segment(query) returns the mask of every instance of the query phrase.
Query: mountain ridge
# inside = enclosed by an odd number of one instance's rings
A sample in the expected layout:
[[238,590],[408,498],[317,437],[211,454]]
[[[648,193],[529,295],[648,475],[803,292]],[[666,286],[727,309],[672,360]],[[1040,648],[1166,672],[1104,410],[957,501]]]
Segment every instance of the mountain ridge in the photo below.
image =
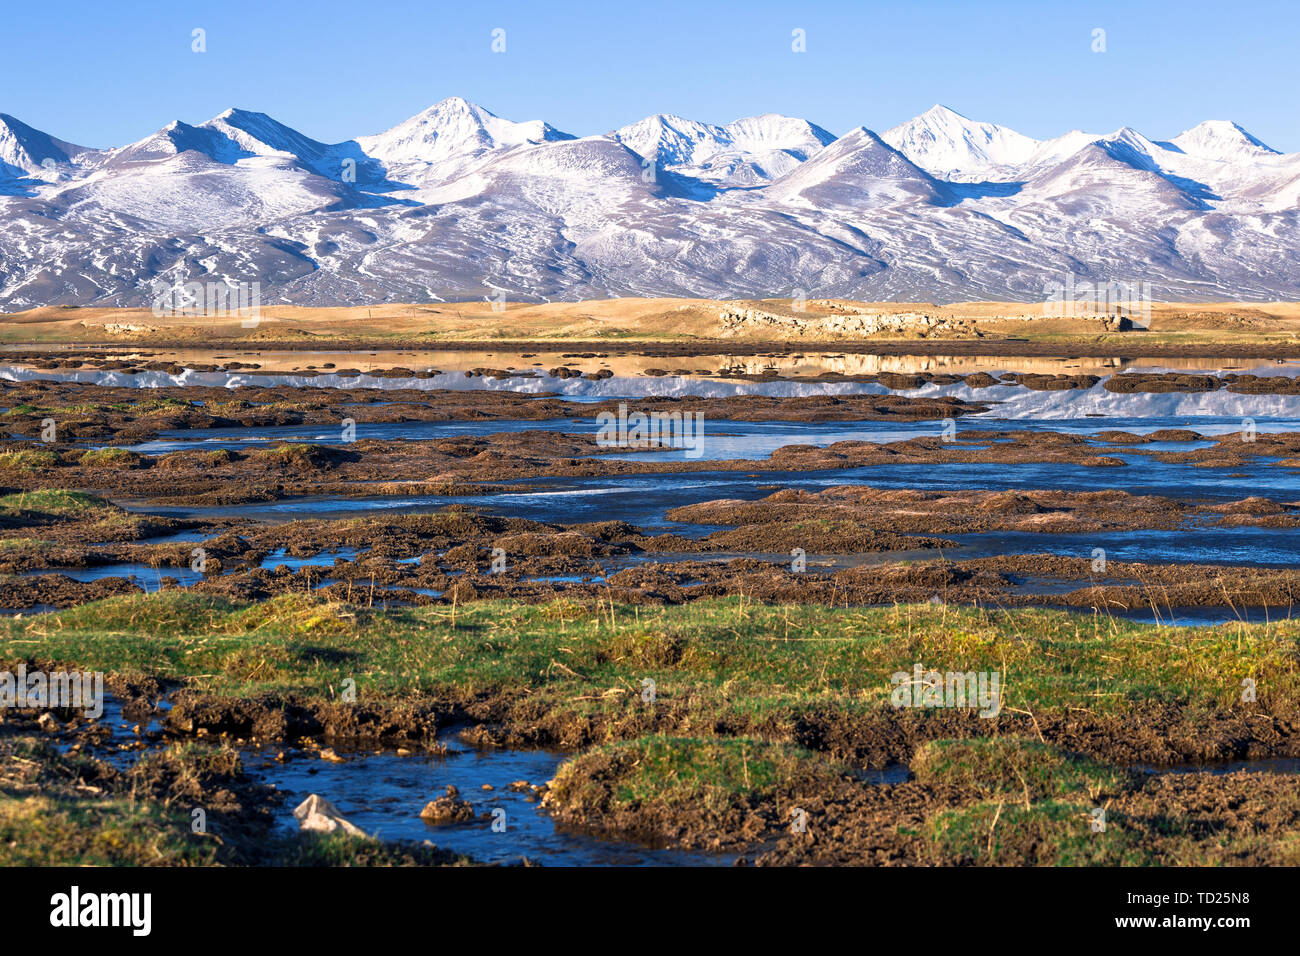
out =
[[59,304],[140,305],[159,274],[260,283],[264,301],[312,305],[475,298],[500,291],[531,301],[638,295],[738,296],[806,294],[867,300],[957,298],[1034,299],[1061,277],[1151,282],[1153,294],[1174,298],[1300,298],[1300,154],[1280,154],[1232,121],[1209,120],[1162,142],[1127,127],[1100,136],[1076,131],[1041,141],[938,105],[880,135],[862,125],[838,137],[809,120],[769,112],[717,125],[659,113],[602,135],[577,137],[540,120],[509,121],[460,97],[450,97],[385,131],[324,144],[265,113],[235,107],[195,126],[176,120],[136,142],[104,151],[81,148],[0,113],[0,309]]

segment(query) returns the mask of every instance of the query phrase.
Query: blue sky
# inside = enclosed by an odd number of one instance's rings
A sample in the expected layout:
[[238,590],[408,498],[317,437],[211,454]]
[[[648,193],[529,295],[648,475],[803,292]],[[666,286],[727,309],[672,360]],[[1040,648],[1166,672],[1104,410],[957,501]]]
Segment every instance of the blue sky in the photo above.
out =
[[[1101,133],[1129,124],[1154,139],[1165,139],[1204,119],[1233,119],[1278,150],[1300,151],[1299,5],[1292,0],[1235,0],[1230,4],[1197,2],[941,2],[719,2],[715,0],[605,0],[595,3],[447,3],[398,0],[224,0],[208,3],[84,0],[50,1],[6,9],[0,40],[0,110],[82,146],[116,146],[141,138],[175,118],[196,124],[232,106],[263,111],[317,139],[333,142],[386,129],[444,97],[458,94],[512,120],[542,119],[578,135],[604,132],[658,111],[719,123],[766,110],[803,116],[838,134],[861,124],[880,132],[940,102],[976,119],[998,122],[1040,139],[1078,128]],[[191,30],[206,30],[207,53],[191,52]],[[805,30],[807,52],[791,52],[791,33]],[[505,29],[505,53],[490,50],[494,28]],[[1095,28],[1105,29],[1106,52],[1092,52]]]

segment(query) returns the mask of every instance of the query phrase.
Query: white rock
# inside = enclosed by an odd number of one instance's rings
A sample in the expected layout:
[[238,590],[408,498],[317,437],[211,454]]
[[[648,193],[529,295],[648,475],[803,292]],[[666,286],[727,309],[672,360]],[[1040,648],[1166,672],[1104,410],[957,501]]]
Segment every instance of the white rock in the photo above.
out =
[[331,832],[340,831],[354,836],[367,837],[367,833],[346,819],[330,801],[316,794],[311,794],[293,812],[295,817],[299,822],[300,830],[306,831]]

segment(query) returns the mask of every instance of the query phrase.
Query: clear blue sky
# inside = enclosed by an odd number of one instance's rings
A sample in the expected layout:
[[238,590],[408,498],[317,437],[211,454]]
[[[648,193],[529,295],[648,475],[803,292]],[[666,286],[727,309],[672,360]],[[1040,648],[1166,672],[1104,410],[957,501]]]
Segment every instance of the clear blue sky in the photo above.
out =
[[[604,132],[657,111],[718,123],[767,110],[805,117],[839,134],[860,124],[881,131],[940,102],[972,118],[998,122],[1043,139],[1077,127],[1096,133],[1131,125],[1154,139],[1165,139],[1204,119],[1233,119],[1278,150],[1299,152],[1300,6],[1295,0],[1023,2],[891,2],[726,2],[722,0],[603,0],[594,3],[438,2],[411,0],[222,0],[206,3],[142,0],[7,3],[0,32],[0,110],[70,142],[114,147],[141,138],[175,118],[196,124],[232,106],[263,111],[315,138],[331,142],[384,130],[448,95],[460,95],[512,120],[542,119],[578,135]],[[207,53],[191,53],[191,30],[206,29]],[[791,30],[806,30],[807,53],[791,52]],[[506,29],[506,53],[491,52],[491,30]],[[1092,53],[1092,30],[1106,29],[1106,53]]]

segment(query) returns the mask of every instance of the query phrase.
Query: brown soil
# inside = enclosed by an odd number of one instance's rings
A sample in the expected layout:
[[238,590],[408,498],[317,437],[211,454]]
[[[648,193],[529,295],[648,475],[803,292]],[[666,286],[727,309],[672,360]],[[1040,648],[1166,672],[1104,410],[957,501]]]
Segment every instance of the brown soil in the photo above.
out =
[[[1171,774],[1152,777],[1135,790],[1107,802],[1108,817],[1127,832],[1136,850],[1158,856],[1172,851],[1165,864],[1179,864],[1180,847],[1193,846],[1204,859],[1223,866],[1295,865],[1295,832],[1300,823],[1300,803],[1293,775],[1243,772],[1231,774]],[[865,786],[848,782],[803,799],[800,806],[808,815],[808,832],[796,834],[775,826],[768,831],[776,845],[756,853],[756,865],[958,865],[975,861],[940,857],[922,836],[927,820],[940,811],[971,803],[970,795],[950,788],[936,789],[914,781],[895,785]],[[999,859],[1000,865],[1041,865],[1054,862],[1035,832],[1003,829]],[[1166,841],[1168,832],[1180,832],[1184,842],[1168,848]],[[1087,832],[1087,816],[1081,816],[1080,831]]]
[[[1259,497],[1214,504],[1113,491],[920,491],[841,486],[815,493],[787,488],[756,501],[712,501],[674,509],[670,520],[728,527],[702,536],[654,535],[622,522],[563,525],[487,515],[457,505],[433,514],[376,514],[357,519],[311,519],[272,524],[233,519],[159,523],[103,508],[58,517],[37,512],[10,514],[3,535],[11,544],[0,552],[0,607],[70,606],[137,589],[124,575],[79,583],[58,571],[128,563],[188,571],[198,548],[205,561],[197,591],[253,600],[316,588],[351,603],[427,604],[504,597],[540,602],[561,596],[581,601],[620,600],[637,604],[677,603],[712,596],[743,594],[765,601],[873,604],[931,600],[1006,606],[1048,604],[1116,610],[1201,606],[1290,608],[1297,597],[1300,572],[1284,569],[1110,563],[1106,574],[1093,574],[1088,557],[1010,556],[974,560],[897,563],[898,558],[941,557],[950,544],[938,535],[983,532],[1077,533],[1200,526],[1295,528],[1297,506]],[[302,559],[338,549],[358,552],[295,570],[268,558],[275,550]],[[828,571],[818,554],[882,554],[860,566]],[[138,543],[142,538],[185,528],[201,531],[202,542]],[[1067,593],[1036,594],[1021,585],[1038,581],[1079,583]],[[1037,445],[1038,456],[1089,448],[1048,438]],[[796,547],[812,557],[804,573],[792,567]],[[609,572],[640,553],[657,560]],[[709,554],[755,553],[723,562],[700,560]],[[500,547],[507,565],[493,573],[492,555]],[[426,443],[444,448],[468,439]],[[324,469],[337,467],[323,448]]]
[[[1156,496],[1136,496],[1120,490],[1089,492],[1055,491],[930,491],[879,489],[866,486],[842,485],[819,492],[787,489],[755,501],[714,501],[672,509],[667,516],[670,520],[708,525],[774,526],[788,534],[807,522],[831,526],[846,523],[899,534],[966,534],[984,532],[1072,533],[1144,529],[1174,529],[1195,518],[1231,516],[1235,523],[1251,523],[1263,517],[1300,522],[1300,513],[1291,518],[1289,509],[1266,499],[1253,498],[1231,504],[1211,506]],[[791,547],[800,546],[822,553],[839,553],[841,548],[821,546],[814,539],[801,540],[797,534],[788,538]]]
[[[320,865],[311,852],[312,837],[284,834],[276,828],[276,815],[282,811],[285,795],[245,774],[241,755],[218,739],[208,751],[163,748],[172,737],[142,728],[156,712],[146,697],[133,697],[124,705],[123,716],[141,722],[130,732],[118,731],[101,721],[88,721],[74,714],[12,710],[0,717],[0,759],[0,789],[8,799],[34,796],[70,798],[90,807],[100,799],[147,801],[184,814],[183,830],[189,831],[188,810],[203,807],[207,832],[187,837],[215,848],[215,862],[222,865]],[[467,863],[464,857],[428,843],[363,841],[355,844],[349,865],[451,865]],[[12,757],[15,747],[31,740],[53,742],[65,756],[28,753]],[[110,679],[113,691],[129,695],[141,689]],[[127,753],[139,754],[139,759],[124,760]]]

